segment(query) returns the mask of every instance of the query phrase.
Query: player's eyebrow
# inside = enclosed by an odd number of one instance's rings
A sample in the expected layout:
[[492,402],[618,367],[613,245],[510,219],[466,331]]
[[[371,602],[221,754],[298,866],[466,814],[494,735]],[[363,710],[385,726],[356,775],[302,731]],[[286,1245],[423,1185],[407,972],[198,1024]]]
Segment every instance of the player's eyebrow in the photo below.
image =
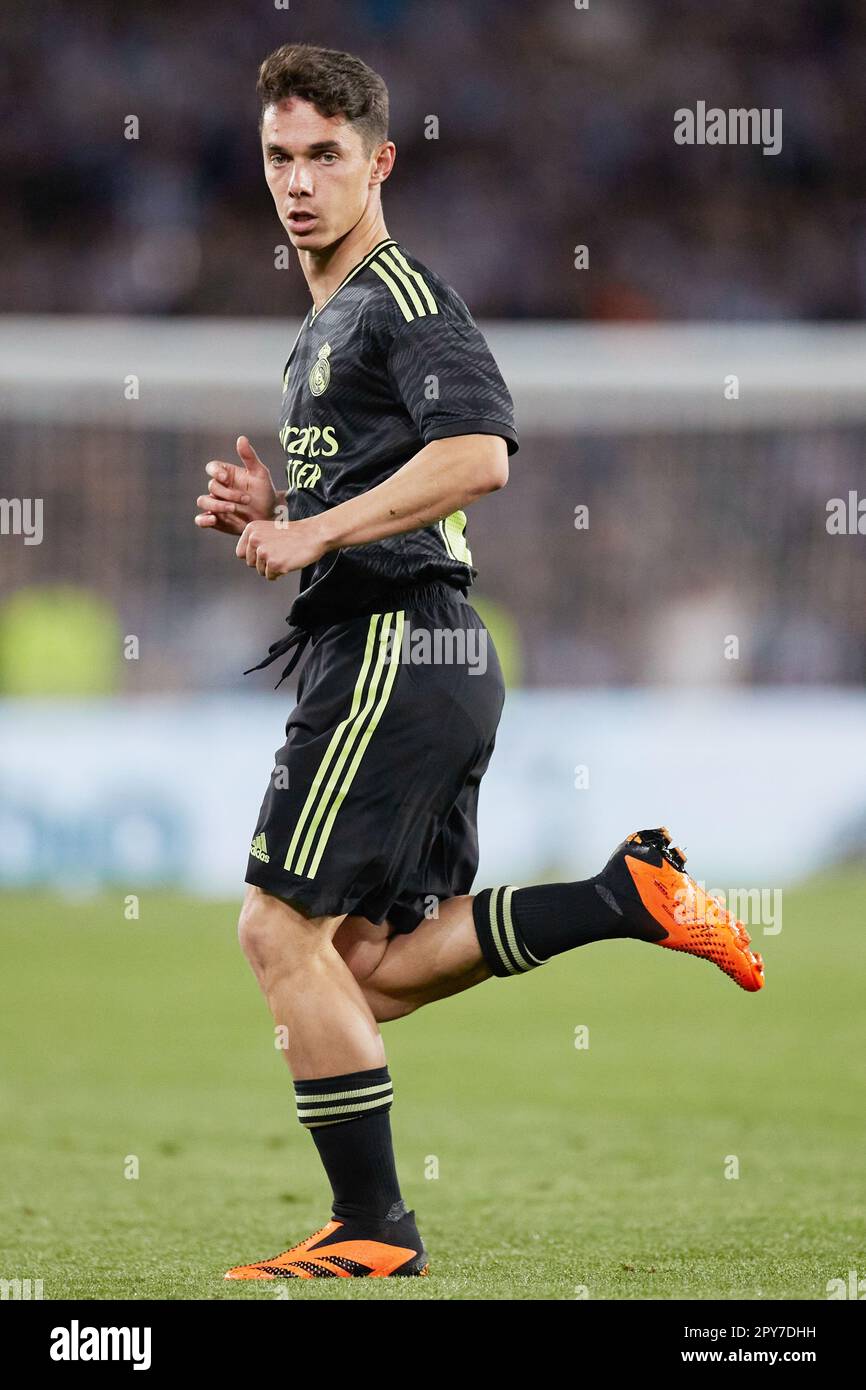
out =
[[[314,143],[307,146],[307,152],[311,154],[332,150],[337,151],[342,151],[342,146],[338,139],[330,139]],[[265,148],[267,153],[278,153],[289,156],[290,151],[276,142],[268,142]]]

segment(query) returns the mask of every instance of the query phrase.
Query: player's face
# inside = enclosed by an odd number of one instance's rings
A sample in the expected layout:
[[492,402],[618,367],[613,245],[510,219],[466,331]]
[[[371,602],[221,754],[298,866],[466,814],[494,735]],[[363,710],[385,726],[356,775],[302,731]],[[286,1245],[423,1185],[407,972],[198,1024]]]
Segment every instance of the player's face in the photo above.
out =
[[341,238],[357,224],[368,205],[371,192],[382,180],[382,152],[367,153],[359,132],[342,117],[324,117],[309,103],[296,97],[265,108],[262,130],[262,145],[266,178],[280,219],[293,245],[300,250],[323,250]]

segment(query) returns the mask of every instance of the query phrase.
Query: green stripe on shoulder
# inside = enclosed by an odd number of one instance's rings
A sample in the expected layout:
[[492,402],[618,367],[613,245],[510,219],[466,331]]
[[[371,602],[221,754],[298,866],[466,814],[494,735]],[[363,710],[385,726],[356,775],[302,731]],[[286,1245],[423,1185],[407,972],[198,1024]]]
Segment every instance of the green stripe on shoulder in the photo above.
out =
[[413,269],[406,258],[398,249],[395,243],[381,249],[369,263],[369,267],[389,289],[407,322],[422,317],[439,314],[438,304],[427,282],[418,270]]
[[407,322],[412,320],[417,316],[404,295],[402,290],[388,270],[377,261],[371,261],[370,267],[389,289],[400,308],[404,318]]
[[426,312],[433,314],[439,314],[438,305],[426,281],[419,271],[412,268],[406,258],[395,244],[382,252],[383,259],[386,255],[389,260],[399,264],[406,277],[410,277],[415,282],[416,286],[426,305]]

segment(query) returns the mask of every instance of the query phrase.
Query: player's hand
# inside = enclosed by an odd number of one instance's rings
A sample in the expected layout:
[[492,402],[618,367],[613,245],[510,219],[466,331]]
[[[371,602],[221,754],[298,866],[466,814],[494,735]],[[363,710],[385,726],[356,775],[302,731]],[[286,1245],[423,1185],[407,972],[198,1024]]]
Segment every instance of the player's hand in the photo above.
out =
[[315,517],[307,520],[284,523],[269,521],[255,521],[246,526],[236,548],[236,555],[268,580],[272,580],[316,562],[325,552],[315,530]]
[[207,528],[234,535],[240,535],[251,521],[272,518],[278,497],[268,469],[260,459],[246,436],[240,436],[236,446],[242,466],[221,461],[210,461],[205,470],[209,477],[208,494],[197,498],[198,513],[194,523],[201,528]]

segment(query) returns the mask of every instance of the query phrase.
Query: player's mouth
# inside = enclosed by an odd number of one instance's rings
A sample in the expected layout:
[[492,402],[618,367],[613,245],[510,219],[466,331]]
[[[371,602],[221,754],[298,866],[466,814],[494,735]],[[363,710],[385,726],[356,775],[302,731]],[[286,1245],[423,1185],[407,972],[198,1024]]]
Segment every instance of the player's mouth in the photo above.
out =
[[316,215],[305,211],[296,211],[289,214],[287,220],[289,230],[295,233],[303,234],[309,231],[317,223],[318,219]]

